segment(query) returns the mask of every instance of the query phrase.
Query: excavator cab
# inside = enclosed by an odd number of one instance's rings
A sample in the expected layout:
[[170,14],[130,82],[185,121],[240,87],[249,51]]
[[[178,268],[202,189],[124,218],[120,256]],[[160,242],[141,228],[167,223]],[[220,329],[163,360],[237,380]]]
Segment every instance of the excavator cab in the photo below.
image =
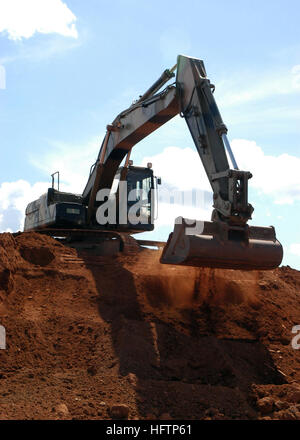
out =
[[158,179],[153,175],[153,171],[150,164],[146,167],[139,167],[131,165],[118,168],[110,193],[111,198],[115,197],[117,210],[116,215],[116,226],[118,230],[135,233],[147,231],[152,231],[154,228],[154,213],[155,193],[157,190],[157,183]]

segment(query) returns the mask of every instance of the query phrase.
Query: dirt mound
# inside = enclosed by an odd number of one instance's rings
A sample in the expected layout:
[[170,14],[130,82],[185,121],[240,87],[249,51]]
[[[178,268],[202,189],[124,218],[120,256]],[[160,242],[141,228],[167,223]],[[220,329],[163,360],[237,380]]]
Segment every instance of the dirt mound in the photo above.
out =
[[288,267],[266,272],[249,272],[168,266],[159,264],[159,252],[146,249],[137,254],[112,257],[96,256],[92,249],[66,247],[51,238],[34,233],[25,233],[15,237],[7,233],[0,235],[0,324],[6,327],[8,349],[0,351],[0,419],[26,418],[43,419],[84,419],[89,418],[108,419],[112,417],[196,419],[249,419],[263,418],[300,419],[300,352],[292,348],[292,328],[300,323],[299,299],[300,273]]

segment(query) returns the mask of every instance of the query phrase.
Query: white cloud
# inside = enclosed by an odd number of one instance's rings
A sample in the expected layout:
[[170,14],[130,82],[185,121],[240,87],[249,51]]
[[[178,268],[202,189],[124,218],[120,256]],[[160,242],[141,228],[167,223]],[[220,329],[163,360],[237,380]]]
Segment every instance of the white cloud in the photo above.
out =
[[[49,178],[48,182],[41,182],[31,185],[25,179],[14,182],[4,182],[0,187],[0,217],[0,228],[3,232],[8,228],[15,230],[23,228],[25,208],[29,202],[38,198],[50,185],[50,174],[58,170],[60,171],[60,190],[81,194],[88,179],[88,171],[98,155],[101,138],[82,145],[72,145],[56,142],[51,142],[51,152],[43,155],[43,159],[37,158],[32,159],[31,163],[44,172]],[[165,189],[179,189],[183,191],[194,188],[199,189],[210,190],[209,185],[198,154],[190,148],[181,149],[177,147],[167,147],[159,155],[144,158],[143,164],[152,161],[156,176],[161,174]],[[209,219],[211,209],[207,210],[207,202],[202,198],[200,207],[196,207],[189,203],[184,205],[177,203],[167,203],[160,190],[163,201],[159,205],[156,226],[173,225],[175,218],[180,215],[188,218]]]
[[300,257],[300,243],[293,243],[295,244],[291,244],[289,248],[290,253],[292,254]]
[[189,148],[167,147],[159,154],[152,156],[148,156],[143,159],[142,165],[146,167],[147,162],[151,162],[156,175],[161,176],[163,182],[167,182],[172,187],[182,190],[195,189],[199,188],[203,190],[211,191],[211,188],[202,165],[199,155],[195,149]]
[[28,203],[38,198],[42,194],[46,192],[49,184],[45,182],[38,182],[32,185],[28,182],[24,180],[20,180],[12,182],[5,182],[1,184],[0,189],[0,231],[22,230],[24,222],[25,210]]
[[18,40],[24,38],[30,38],[36,33],[48,34],[55,33],[68,37],[78,38],[77,30],[75,25],[76,17],[73,13],[62,0],[0,0],[0,32],[6,32],[9,38],[13,40]]
[[[267,195],[273,198],[274,202],[278,204],[291,204],[300,199],[300,157],[293,156],[285,153],[275,156],[265,154],[261,147],[257,145],[255,141],[251,141],[243,139],[236,139],[230,142],[240,169],[249,171],[253,174],[253,178],[249,181],[249,185],[253,188],[257,189],[259,193]],[[166,183],[173,188],[178,188],[182,190],[197,188],[207,191],[212,190],[198,154],[196,150],[191,148],[181,149],[177,147],[168,147],[157,155],[145,157],[143,161],[143,166],[148,162],[152,162],[156,175],[162,176],[162,181]]]
[[[199,156],[196,150],[189,148],[167,147],[160,153],[156,155],[144,157],[141,164],[142,166],[146,166],[148,162],[151,162],[156,176],[160,176],[162,180],[162,185],[158,190],[160,200],[158,206],[158,217],[155,226],[173,225],[176,217],[180,216],[191,219],[204,220],[210,220],[212,200],[211,188]],[[193,201],[191,190],[196,190]],[[179,203],[177,196],[183,200]],[[170,196],[174,196],[174,200],[170,200]]]
[[159,203],[157,219],[155,221],[155,226],[156,228],[167,225],[168,226],[173,226],[175,219],[179,216],[181,216],[188,219],[192,219],[205,221],[210,220],[212,208],[208,209],[204,207],[187,206],[185,205],[179,204]]
[[242,139],[234,139],[231,143],[238,164],[240,169],[252,171],[253,177],[250,181],[249,185],[264,194],[271,196],[277,204],[291,204],[300,199],[300,157],[293,156],[285,153],[275,156],[265,154],[261,147],[257,145],[255,141],[251,141]]
[[[43,159],[35,158],[31,162],[49,177],[48,182],[41,182],[31,185],[24,180],[3,183],[0,188],[0,225],[2,230],[19,228],[23,221],[25,208],[27,203],[39,197],[50,186],[50,174],[59,169],[61,180],[61,190],[76,193],[82,193],[87,180],[90,167],[97,157],[101,138],[82,145],[73,145],[61,143],[51,143],[51,152],[43,155]],[[173,224],[176,217],[180,215],[189,218],[195,218],[199,220],[208,220],[212,209],[211,188],[197,151],[191,148],[168,147],[163,149],[161,153],[151,156],[144,157],[141,164],[145,166],[148,162],[152,162],[155,175],[161,176],[163,184],[159,189],[160,196],[165,189],[175,191],[202,190],[204,197],[198,206],[192,203],[181,204],[176,200],[172,203],[167,203],[164,196],[159,204],[159,213],[156,225],[160,226]],[[241,139],[234,139],[231,144],[240,168],[253,172],[253,177],[250,181],[250,185],[260,193],[271,197],[275,203],[290,204],[296,200],[300,200],[300,158],[292,155],[282,154],[278,156],[266,155],[262,149],[253,141]]]

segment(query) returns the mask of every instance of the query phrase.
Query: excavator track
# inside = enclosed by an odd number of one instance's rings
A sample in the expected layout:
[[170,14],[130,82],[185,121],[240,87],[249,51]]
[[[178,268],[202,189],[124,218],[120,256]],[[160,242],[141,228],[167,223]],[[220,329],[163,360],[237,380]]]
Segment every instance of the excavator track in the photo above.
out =
[[[146,240],[137,240],[128,233],[110,231],[106,231],[94,229],[78,229],[44,228],[33,231],[37,233],[50,236],[72,247],[80,248],[80,242],[83,248],[96,248],[105,255],[114,254],[120,252],[127,255],[139,253],[143,246],[159,249],[163,248],[166,243],[167,242]],[[28,232],[17,232],[12,235],[26,234]],[[78,258],[73,262],[79,263]]]

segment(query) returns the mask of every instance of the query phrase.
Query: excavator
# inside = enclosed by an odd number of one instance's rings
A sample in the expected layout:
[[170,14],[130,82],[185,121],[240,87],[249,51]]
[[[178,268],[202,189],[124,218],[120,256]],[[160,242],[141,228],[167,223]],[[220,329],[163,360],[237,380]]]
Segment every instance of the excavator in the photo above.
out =
[[249,226],[248,222],[251,218],[254,209],[248,201],[248,182],[253,174],[239,169],[227,137],[227,128],[222,119],[213,94],[216,87],[208,80],[203,60],[179,55],[175,66],[165,70],[156,82],[127,109],[121,112],[107,128],[97,159],[91,168],[87,183],[81,195],[64,192],[54,188],[54,175],[52,175],[52,187],[37,200],[30,203],[26,209],[24,231],[36,231],[59,237],[89,236],[92,240],[98,238],[103,243],[117,243],[118,249],[135,248],[137,241],[130,235],[154,229],[153,215],[160,178],[154,176],[151,163],[144,167],[133,166],[130,156],[133,147],[140,141],[179,114],[186,122],[213,191],[213,209],[210,222],[178,217],[161,254],[160,263],[166,264],[229,269],[252,270],[274,269],[280,265],[283,257],[283,247],[277,239],[274,227]]

